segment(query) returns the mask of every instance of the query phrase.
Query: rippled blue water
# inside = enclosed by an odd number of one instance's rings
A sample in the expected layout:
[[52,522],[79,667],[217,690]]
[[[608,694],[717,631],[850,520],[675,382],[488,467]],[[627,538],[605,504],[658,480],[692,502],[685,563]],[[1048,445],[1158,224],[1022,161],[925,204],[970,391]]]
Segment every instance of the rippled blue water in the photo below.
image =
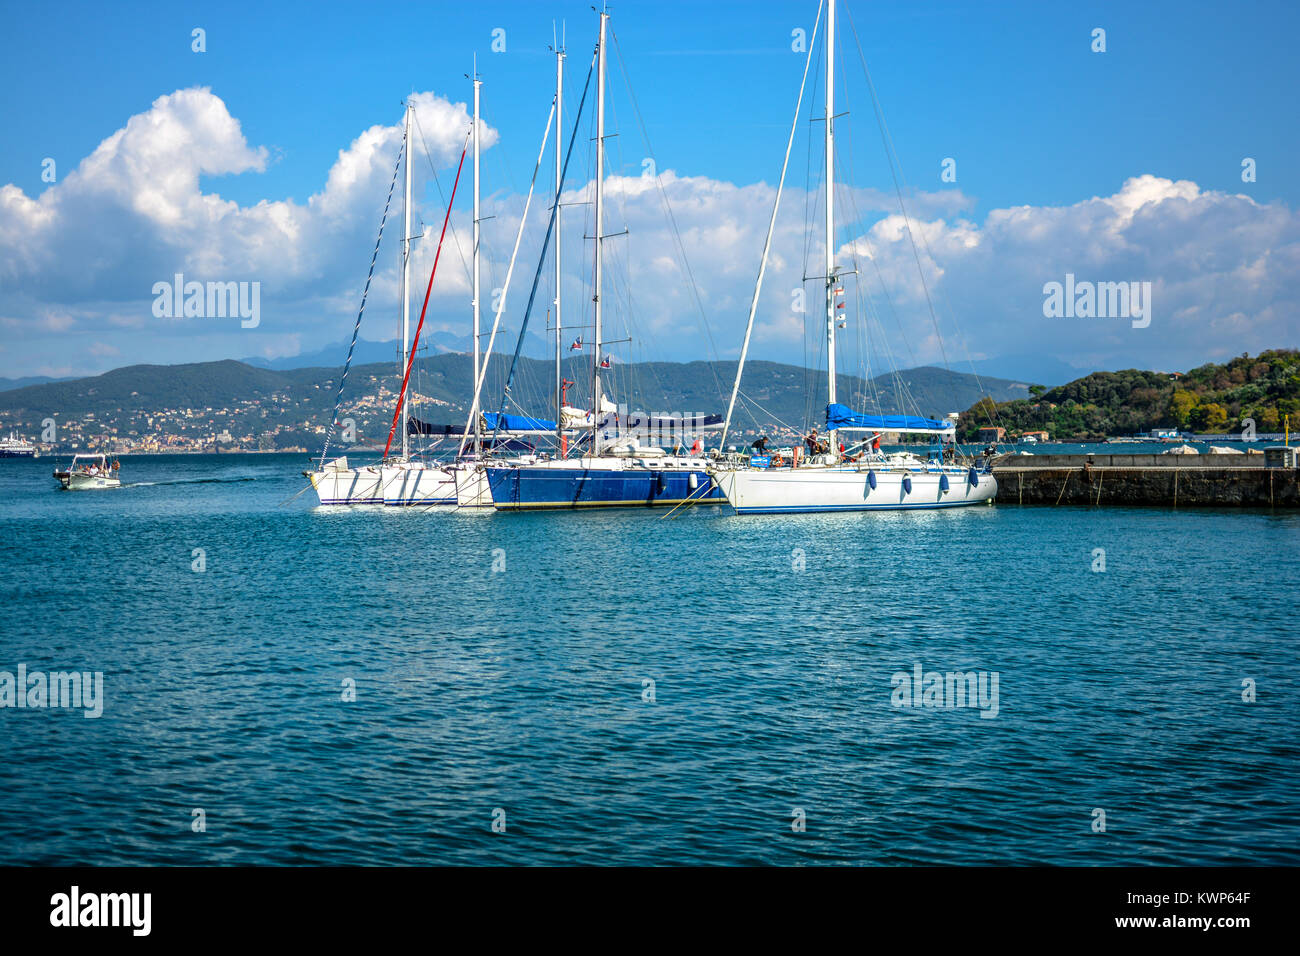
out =
[[[0,709],[0,863],[477,863],[832,863],[1167,864],[1300,862],[1296,593],[1300,593],[1300,514],[995,506],[945,512],[737,518],[710,507],[662,521],[658,512],[509,515],[314,508],[302,489],[300,455],[126,458],[121,491],[57,493],[47,461],[0,461],[0,585],[5,596],[0,670],[102,670],[105,713],[95,721],[68,710]],[[923,669],[998,672],[1000,712],[892,707],[891,674]],[[1244,678],[1258,684],[1256,703],[1241,701]],[[206,811],[207,832],[191,831],[193,809]],[[1105,548],[1106,572],[1093,573],[1093,548]],[[192,571],[194,548],[206,551],[206,572]],[[492,832],[494,809],[505,810],[506,833]],[[1106,832],[1093,833],[1094,808],[1106,811]],[[792,832],[794,809],[805,811],[807,832]],[[347,678],[356,680],[356,702],[340,699]]]

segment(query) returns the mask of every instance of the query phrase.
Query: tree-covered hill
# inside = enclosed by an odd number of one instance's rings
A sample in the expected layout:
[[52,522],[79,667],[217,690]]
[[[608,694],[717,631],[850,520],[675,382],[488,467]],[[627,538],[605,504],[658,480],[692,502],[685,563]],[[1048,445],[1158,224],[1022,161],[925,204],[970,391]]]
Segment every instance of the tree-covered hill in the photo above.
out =
[[1184,374],[1133,370],[1098,372],[1049,390],[1032,385],[1029,399],[995,402],[986,397],[962,414],[958,433],[963,440],[974,440],[979,428],[1000,424],[1012,438],[1024,431],[1046,430],[1053,440],[1093,440],[1109,436],[1129,435],[1158,428],[1178,428],[1204,433],[1240,432],[1246,419],[1253,419],[1257,433],[1281,431],[1285,416],[1290,415],[1293,429],[1300,417],[1300,351],[1277,348],[1252,357],[1248,353],[1222,364],[1208,363]]

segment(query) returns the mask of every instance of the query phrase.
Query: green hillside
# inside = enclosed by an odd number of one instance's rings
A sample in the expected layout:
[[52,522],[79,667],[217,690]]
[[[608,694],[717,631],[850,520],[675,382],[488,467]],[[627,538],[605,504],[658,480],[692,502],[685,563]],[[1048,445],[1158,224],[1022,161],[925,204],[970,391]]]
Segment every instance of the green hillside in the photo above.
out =
[[1133,370],[1098,372],[1052,389],[1031,386],[1031,398],[1009,401],[982,399],[960,416],[959,435],[964,440],[973,440],[979,428],[995,423],[1007,429],[1010,437],[1027,430],[1046,430],[1053,440],[1088,440],[1133,434],[1159,428],[1180,428],[1202,433],[1240,432],[1246,419],[1253,419],[1257,433],[1279,432],[1288,414],[1294,429],[1300,418],[1300,352],[1289,348],[1266,351],[1253,358],[1246,353],[1223,364],[1208,363],[1184,374]]

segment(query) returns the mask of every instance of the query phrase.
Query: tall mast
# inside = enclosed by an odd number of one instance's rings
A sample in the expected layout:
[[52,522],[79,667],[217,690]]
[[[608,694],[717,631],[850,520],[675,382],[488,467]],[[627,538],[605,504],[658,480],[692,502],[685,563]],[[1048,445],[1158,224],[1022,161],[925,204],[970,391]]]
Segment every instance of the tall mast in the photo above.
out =
[[780,205],[781,198],[804,96],[821,20],[821,5],[814,24],[795,110],[782,167],[754,290],[732,390],[719,442],[719,451],[725,451],[727,437],[729,432],[751,339],[761,291]]
[[[405,172],[404,183],[404,219],[402,253],[401,309],[402,325],[402,364],[405,365],[408,357],[409,327],[409,278],[411,223],[411,192],[412,182],[410,133],[412,125],[411,120],[412,105],[408,99],[405,116],[404,129]],[[408,414],[407,401],[400,399],[402,407],[402,460],[409,459]]]
[[[834,218],[834,60],[836,0],[828,0],[828,10],[826,40],[826,78],[824,130],[825,140],[825,186],[826,200],[825,221],[826,269],[825,273],[826,289],[827,347],[828,365],[828,404],[836,403],[835,300],[836,277],[835,272]],[[832,447],[838,443],[831,441]]]
[[564,50],[562,44],[556,51],[555,138],[555,200],[556,204],[554,234],[555,306],[555,386],[556,454],[558,458],[563,442],[563,408],[561,287],[562,283],[560,230],[560,206],[562,182],[562,147],[561,126]]
[[601,12],[598,51],[597,120],[596,159],[595,227],[594,308],[593,414],[591,454],[596,454],[601,405],[601,389],[602,283],[603,185],[605,106],[606,40],[608,14]]
[[[479,266],[480,220],[480,126],[479,120],[481,83],[477,74],[475,56],[473,84],[473,159],[474,185],[472,239],[472,252],[473,360],[474,381],[478,382],[480,367],[480,270]],[[480,411],[476,392],[472,413],[474,428],[474,453],[477,458],[481,453],[481,434]]]

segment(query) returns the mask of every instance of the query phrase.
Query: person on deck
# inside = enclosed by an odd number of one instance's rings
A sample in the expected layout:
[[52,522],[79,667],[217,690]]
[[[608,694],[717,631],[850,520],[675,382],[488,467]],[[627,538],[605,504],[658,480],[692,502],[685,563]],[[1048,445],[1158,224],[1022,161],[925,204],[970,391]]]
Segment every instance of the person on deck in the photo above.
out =
[[817,429],[813,428],[809,434],[805,437],[804,442],[808,450],[808,454],[811,456],[818,453],[820,442],[817,436]]
[[761,436],[751,444],[751,447],[756,453],[762,455],[767,453],[767,447],[768,437],[765,435]]

